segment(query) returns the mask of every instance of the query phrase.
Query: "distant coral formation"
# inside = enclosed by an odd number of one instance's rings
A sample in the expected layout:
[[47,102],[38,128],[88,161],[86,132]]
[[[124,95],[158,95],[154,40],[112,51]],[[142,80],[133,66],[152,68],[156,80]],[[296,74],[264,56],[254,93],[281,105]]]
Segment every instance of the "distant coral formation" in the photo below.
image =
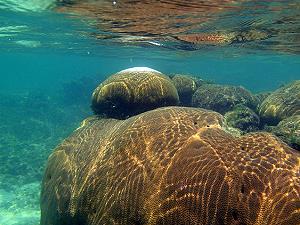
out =
[[172,81],[176,88],[178,92],[180,103],[182,105],[186,106],[190,106],[191,104],[191,100],[193,95],[199,86],[203,84],[205,82],[199,78],[186,75],[178,74],[176,74],[171,76]]
[[[245,88],[207,83],[201,79],[178,74],[170,78],[155,70],[142,68],[132,68],[120,72],[110,77],[98,86],[92,95],[92,107],[96,115],[85,119],[79,128],[59,145],[49,158],[42,184],[41,203],[41,225],[54,225],[143,224],[147,225],[170,224],[224,225],[239,224],[249,225],[258,224],[298,225],[300,221],[300,166],[299,139],[299,116],[294,114],[299,110],[295,96],[299,95],[296,82],[272,93],[262,101]],[[284,115],[293,115],[283,120],[275,127],[270,126],[273,122],[262,120],[259,115],[263,115],[264,109],[279,92],[287,101],[276,101]],[[271,132],[262,132],[262,128]],[[182,106],[167,106],[179,104]]]
[[246,133],[255,131],[259,130],[260,126],[260,119],[258,115],[251,109],[243,105],[238,105],[234,107],[232,111],[227,112],[224,116],[228,126],[240,129],[242,131],[246,132]]
[[242,87],[231,86],[227,85],[211,84],[207,84],[200,86],[194,94],[192,98],[192,106],[197,107],[209,109],[216,111],[223,114],[233,109],[233,107],[239,104],[242,104],[249,107],[255,109],[258,103],[258,99],[246,89]]
[[287,118],[279,122],[277,126],[271,127],[270,131],[277,136],[287,143],[292,147],[296,149],[300,150],[300,115],[296,115]]

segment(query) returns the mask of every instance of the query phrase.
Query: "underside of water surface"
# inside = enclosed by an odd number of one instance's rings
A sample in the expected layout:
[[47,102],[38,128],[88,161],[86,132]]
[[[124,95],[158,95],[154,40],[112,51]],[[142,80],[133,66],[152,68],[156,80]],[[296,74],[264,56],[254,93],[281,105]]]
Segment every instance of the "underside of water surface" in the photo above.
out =
[[[296,1],[211,0],[206,1],[194,0],[158,0],[135,1],[131,0],[33,0],[26,1],[16,0],[0,0],[0,64],[1,68],[0,97],[0,225],[36,225],[40,223],[40,197],[41,183],[47,159],[55,147],[78,127],[81,121],[94,113],[91,109],[93,90],[108,77],[122,70],[133,67],[148,67],[159,71],[172,79],[177,75],[192,77],[202,81],[207,85],[222,85],[212,89],[212,93],[220,91],[223,86],[243,87],[257,98],[267,95],[300,79],[300,2]],[[293,120],[282,123],[284,117],[271,122],[266,119],[265,124],[259,125],[252,131],[247,124],[242,133],[260,130],[271,132],[279,137],[293,148],[299,149],[300,131],[299,118],[295,117],[298,121]],[[292,116],[298,116],[300,112],[300,102],[296,100],[290,104],[296,105],[296,113]],[[226,118],[236,118],[236,114],[228,114]],[[253,109],[257,118],[261,116],[259,111]],[[294,96],[300,96],[298,88]],[[208,108],[217,111],[217,108]]]

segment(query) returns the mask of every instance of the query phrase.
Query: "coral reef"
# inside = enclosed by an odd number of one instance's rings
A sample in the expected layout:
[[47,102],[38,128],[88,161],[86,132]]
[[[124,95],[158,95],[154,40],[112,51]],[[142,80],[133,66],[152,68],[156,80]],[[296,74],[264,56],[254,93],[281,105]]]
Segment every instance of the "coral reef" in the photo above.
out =
[[133,224],[246,224],[266,224],[297,225],[300,219],[299,201],[300,189],[299,163],[300,154],[281,142],[270,133],[251,133],[238,138],[225,131],[222,116],[215,112],[202,109],[179,107],[164,107],[137,115],[124,120],[107,119],[92,117],[84,121],[81,126],[54,151],[49,158],[42,185],[41,202],[41,225],[64,225]]
[[184,106],[190,106],[191,104],[191,102],[192,96],[200,85],[204,83],[204,81],[199,78],[194,77],[186,75],[176,74],[171,77],[172,81],[176,88],[179,96],[180,104]]
[[157,71],[146,67],[136,67],[121,71],[111,76],[98,86],[93,93],[92,100],[92,108],[95,113],[109,117],[123,119],[136,114],[149,110],[164,106],[176,105],[180,102],[176,88],[168,77]]
[[259,113],[263,121],[264,121],[272,125],[276,125],[279,121],[291,116],[296,115],[300,115],[300,80],[296,80],[289,84],[278,89],[269,95],[261,104],[259,108]]
[[255,96],[258,100],[259,102],[258,106],[272,93],[270,92],[263,92],[255,94]]
[[228,126],[232,127],[237,128],[244,132],[251,132],[258,131],[260,127],[260,119],[258,115],[251,109],[243,105],[238,105],[234,107],[232,111],[227,112],[224,116],[226,122]]
[[295,115],[297,116],[292,116],[285,119],[279,122],[280,123],[276,126],[272,127],[269,128],[270,131],[281,139],[286,143],[291,146],[291,147],[300,151],[300,115]]
[[252,109],[255,109],[258,103],[257,98],[248,91],[242,87],[214,84],[205,84],[200,86],[194,94],[192,98],[192,107],[198,107],[213,110],[223,114],[233,109],[233,107],[239,104],[242,104]]
[[[118,83],[117,79],[110,77],[108,95],[118,95],[114,88],[115,83],[119,90],[123,81],[132,86],[131,93],[121,90],[125,97],[117,100],[125,101],[129,100],[126,108],[106,116],[124,119],[105,118],[101,115],[96,115],[84,120],[80,127],[55,150],[50,157],[43,181],[43,189],[41,198],[42,216],[42,225],[69,224],[75,225],[112,224],[172,224],[176,223],[183,224],[261,224],[262,220],[269,224],[275,223],[293,225],[299,220],[299,202],[293,200],[299,196],[299,154],[269,133],[258,133],[242,134],[260,129],[259,118],[255,113],[256,105],[260,98],[239,87],[210,84],[197,78],[177,74],[169,78],[151,70],[155,74],[150,78],[139,71],[136,76],[124,76],[124,80]],[[58,93],[40,91],[0,96],[0,119],[6,122],[1,124],[0,135],[0,180],[5,181],[0,183],[0,224],[38,224],[39,216],[39,198],[40,182],[47,158],[53,148],[76,128],[81,120],[92,113],[89,109],[90,92],[96,85],[94,78],[81,78],[64,84]],[[296,115],[282,119],[276,127],[268,127],[270,131],[293,148],[299,150],[300,116]],[[204,89],[197,98],[202,94],[201,107],[220,111],[225,114],[224,119],[219,113],[203,109],[179,107],[166,107],[148,111],[154,107],[140,107],[147,101],[154,105],[168,95],[177,105],[179,96],[181,106],[190,106],[192,95],[197,93],[195,87]],[[285,106],[299,109],[294,88],[294,102],[283,94],[291,94],[289,89],[281,94],[285,97]],[[155,107],[168,105],[163,101]],[[137,83],[142,85],[141,89],[135,88]],[[149,83],[143,83],[142,79],[148,79]],[[133,93],[135,98],[126,98]],[[282,215],[275,210],[282,210]]]

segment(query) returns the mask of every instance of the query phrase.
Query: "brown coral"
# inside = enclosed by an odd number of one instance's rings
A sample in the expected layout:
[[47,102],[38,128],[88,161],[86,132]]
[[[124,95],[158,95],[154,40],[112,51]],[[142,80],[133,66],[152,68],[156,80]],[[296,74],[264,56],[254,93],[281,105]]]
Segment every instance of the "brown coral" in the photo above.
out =
[[233,224],[260,225],[264,224],[297,225],[300,220],[300,164],[299,153],[290,148],[268,133],[254,133],[239,137],[235,137],[225,131],[222,124],[223,119],[220,114],[201,109],[174,107],[166,107],[143,113],[125,120],[91,118],[87,121],[55,150],[49,159],[42,185],[41,204],[42,213],[41,225],[71,224],[76,225],[121,224],[145,224],[149,225],[160,224]]

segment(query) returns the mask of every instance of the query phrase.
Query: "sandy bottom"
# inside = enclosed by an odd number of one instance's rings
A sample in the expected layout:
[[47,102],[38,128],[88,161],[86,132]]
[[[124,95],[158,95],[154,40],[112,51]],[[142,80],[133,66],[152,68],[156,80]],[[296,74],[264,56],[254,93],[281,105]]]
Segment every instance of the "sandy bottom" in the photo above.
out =
[[31,183],[15,188],[11,191],[0,189],[0,225],[38,225],[40,218],[40,211],[38,203],[39,199],[40,185],[37,181],[36,183]]

